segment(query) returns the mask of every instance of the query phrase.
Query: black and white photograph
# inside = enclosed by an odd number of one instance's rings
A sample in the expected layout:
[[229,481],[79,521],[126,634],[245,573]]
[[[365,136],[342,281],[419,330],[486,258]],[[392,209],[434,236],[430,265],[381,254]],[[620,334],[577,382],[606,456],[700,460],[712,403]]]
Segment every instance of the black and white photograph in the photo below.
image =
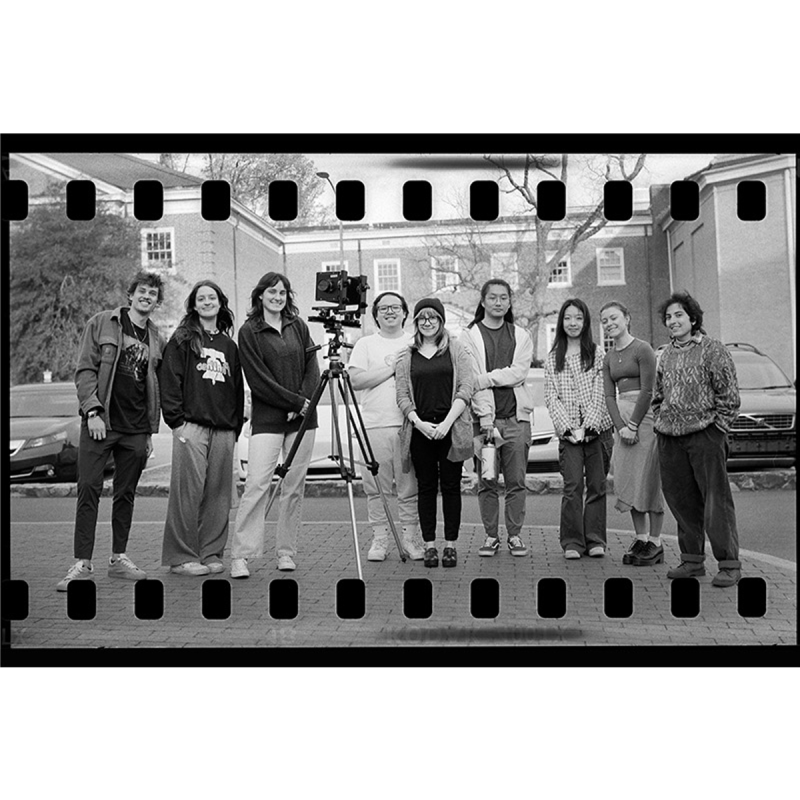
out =
[[148,658],[186,663],[206,657],[244,663],[391,663],[396,647],[414,664],[500,656],[527,665],[543,658],[626,664],[667,647],[688,660],[697,648],[724,664],[726,649],[796,646],[796,154],[757,151],[770,137],[708,138],[709,152],[662,152],[664,139],[626,138],[656,152],[608,153],[616,137],[560,137],[526,138],[555,152],[522,152],[525,137],[285,137],[220,137],[167,136],[157,153],[129,137],[42,137],[5,136],[2,158],[10,388],[8,560],[4,562],[4,648],[23,658]]

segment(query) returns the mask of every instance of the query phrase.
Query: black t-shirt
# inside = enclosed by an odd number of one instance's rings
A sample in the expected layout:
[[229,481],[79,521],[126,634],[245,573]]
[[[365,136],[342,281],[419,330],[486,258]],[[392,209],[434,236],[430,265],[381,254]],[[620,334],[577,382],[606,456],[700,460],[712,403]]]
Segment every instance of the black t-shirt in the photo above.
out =
[[150,433],[146,394],[146,380],[149,357],[148,335],[147,328],[140,328],[131,322],[127,309],[122,309],[121,320],[123,332],[122,343],[110,397],[110,425],[112,430],[125,434]]
[[442,422],[451,409],[453,389],[453,366],[449,351],[435,355],[429,359],[414,350],[411,357],[410,374],[417,414],[423,421],[437,423]]
[[[483,338],[486,354],[486,368],[487,372],[497,369],[512,366],[516,341],[512,323],[506,322],[498,329],[492,329],[479,322],[478,327]],[[513,387],[492,387],[495,404],[495,418],[504,419],[516,417],[516,401]]]

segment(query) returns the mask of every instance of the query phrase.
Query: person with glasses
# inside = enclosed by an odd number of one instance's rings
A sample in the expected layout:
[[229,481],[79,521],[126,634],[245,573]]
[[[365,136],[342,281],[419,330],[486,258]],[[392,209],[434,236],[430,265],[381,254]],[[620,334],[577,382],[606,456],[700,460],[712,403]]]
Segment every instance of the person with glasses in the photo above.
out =
[[403,329],[409,310],[406,300],[395,292],[384,292],[376,297],[372,305],[372,315],[378,329],[376,333],[361,337],[352,349],[347,366],[353,388],[360,392],[361,413],[375,459],[379,466],[377,478],[368,470],[363,473],[362,480],[367,499],[368,518],[373,531],[373,539],[367,558],[371,561],[385,561],[388,547],[389,523],[377,484],[378,480],[385,496],[392,496],[395,483],[399,517],[402,528],[402,543],[411,560],[421,560],[424,552],[418,540],[417,519],[417,481],[413,471],[404,472],[402,468],[399,433],[403,420],[396,398],[395,374],[398,356],[411,345],[413,337]]
[[457,340],[450,337],[445,327],[445,309],[438,298],[423,298],[414,307],[414,339],[410,347],[400,355],[396,368],[396,387],[397,403],[405,420],[400,432],[403,470],[408,471],[413,467],[417,477],[419,522],[425,547],[424,562],[425,567],[438,567],[439,557],[436,547],[437,495],[441,489],[445,544],[442,556],[442,567],[455,567],[457,562],[456,544],[461,522],[461,477],[464,461],[473,454],[472,423],[469,405],[473,392],[474,374],[469,350]]
[[[526,482],[528,454],[531,442],[530,416],[533,409],[532,390],[525,384],[533,353],[533,342],[527,330],[514,324],[511,287],[505,280],[494,278],[483,284],[480,300],[473,320],[468,327],[465,343],[470,346],[476,375],[472,409],[475,420],[473,433],[485,441],[496,436],[500,442],[497,453],[499,471],[503,473],[505,501],[504,513],[508,548],[513,556],[527,556],[527,549],[520,535],[525,518],[527,489]],[[499,551],[499,484],[497,478],[490,480],[483,477],[476,457],[479,508],[486,535],[486,541],[479,551],[480,556],[490,557]]]

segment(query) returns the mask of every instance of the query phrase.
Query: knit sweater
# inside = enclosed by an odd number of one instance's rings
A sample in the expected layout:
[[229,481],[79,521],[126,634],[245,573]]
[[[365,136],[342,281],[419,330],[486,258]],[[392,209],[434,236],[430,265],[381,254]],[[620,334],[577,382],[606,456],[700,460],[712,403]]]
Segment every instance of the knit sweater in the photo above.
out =
[[671,436],[680,436],[700,431],[712,424],[727,433],[736,418],[740,404],[737,376],[732,357],[723,343],[697,332],[686,345],[673,343],[663,351],[657,369],[652,408],[655,420],[655,428],[658,433]]
[[[306,351],[313,345],[307,325],[298,317],[284,320],[280,331],[268,324],[261,316],[248,318],[239,331],[239,356],[252,394],[252,433],[290,433],[298,430],[302,422],[302,416],[287,421],[289,412],[300,412],[306,399],[311,399],[320,381],[320,373],[316,352]],[[309,421],[309,428],[317,428],[316,410]]]

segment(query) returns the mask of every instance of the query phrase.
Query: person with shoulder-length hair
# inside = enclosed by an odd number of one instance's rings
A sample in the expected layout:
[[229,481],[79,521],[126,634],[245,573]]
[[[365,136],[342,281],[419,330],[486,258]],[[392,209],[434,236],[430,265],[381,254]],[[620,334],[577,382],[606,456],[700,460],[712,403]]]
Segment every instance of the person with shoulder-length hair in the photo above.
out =
[[677,522],[681,564],[667,573],[668,578],[704,576],[705,538],[707,533],[720,572],[711,580],[714,587],[736,586],[741,577],[736,516],[726,468],[729,446],[727,435],[737,417],[740,401],[736,369],[729,351],[721,342],[706,335],[703,329],[703,311],[696,299],[686,292],[675,292],[659,306],[659,314],[669,332],[671,343],[664,349],[657,367],[653,403],[662,484],[665,499]]
[[[504,515],[508,549],[513,556],[526,556],[527,548],[522,539],[527,497],[526,476],[531,434],[532,391],[526,382],[533,354],[533,344],[529,331],[514,324],[511,286],[501,278],[491,278],[482,286],[480,299],[473,321],[469,324],[464,340],[470,349],[476,374],[472,404],[474,423],[473,434],[485,440],[494,439],[500,441],[497,451],[499,471],[504,475]],[[487,539],[478,551],[481,557],[492,557],[500,550],[499,519],[499,481],[483,477],[476,457],[479,508]]]
[[[591,317],[587,305],[577,297],[564,300],[559,312],[554,343],[545,363],[545,402],[559,440],[559,461],[564,483],[560,520],[560,541],[566,559],[578,559],[587,552],[590,557],[604,557],[607,545],[606,520],[606,481],[613,447],[612,422],[606,406],[603,385],[603,351],[594,342],[591,330]],[[584,501],[584,483],[586,487],[586,496]]]
[[[620,301],[610,301],[600,309],[601,323],[606,334],[614,340],[614,346],[605,356],[603,373],[606,402],[617,432],[612,459],[617,511],[630,512],[635,531],[635,538],[622,560],[625,565],[644,566],[663,563],[664,555],[661,537],[664,515],[664,507],[653,418],[650,408],[655,378],[656,358],[651,346],[630,333],[631,314]],[[650,524],[649,538],[647,531],[648,516]]]
[[162,564],[177,574],[197,576],[224,571],[222,556],[227,543],[232,495],[234,447],[244,421],[244,386],[237,345],[232,338],[234,323],[227,296],[213,280],[202,280],[194,285],[185,303],[186,312],[167,345],[160,371],[162,411],[165,421],[173,431],[172,464],[169,498],[162,548]]
[[[264,521],[269,490],[274,472],[281,456],[285,459],[291,449],[320,378],[319,365],[307,325],[300,317],[289,280],[281,273],[271,272],[264,275],[252,291],[248,318],[239,331],[240,358],[251,391],[252,409],[248,471],[244,492],[239,505],[231,549],[231,578],[249,578],[248,560],[262,556],[264,547]],[[315,410],[289,469],[282,482],[277,530],[276,552],[278,570],[296,570],[295,559],[306,473],[311,459],[317,423]]]
[[461,518],[461,478],[463,462],[473,454],[472,424],[469,404],[473,391],[474,376],[470,353],[460,342],[450,337],[445,327],[445,309],[438,298],[423,298],[414,307],[414,342],[399,356],[396,367],[396,389],[397,403],[404,418],[400,432],[403,470],[410,471],[412,464],[417,477],[419,522],[425,549],[423,562],[426,567],[438,567],[439,558],[435,543],[437,494],[441,488],[445,545],[442,556],[442,567],[455,567],[457,562],[456,548]]

